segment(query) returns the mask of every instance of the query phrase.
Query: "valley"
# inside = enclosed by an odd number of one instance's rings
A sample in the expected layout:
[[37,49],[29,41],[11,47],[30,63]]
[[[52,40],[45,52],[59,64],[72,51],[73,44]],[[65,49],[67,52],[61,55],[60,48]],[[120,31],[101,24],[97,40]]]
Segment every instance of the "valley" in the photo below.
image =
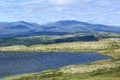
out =
[[[110,26],[98,24],[94,24],[83,22],[72,20],[67,20],[63,21],[59,21],[42,25],[40,25],[36,23],[26,22],[22,21],[5,23],[0,23],[0,49],[1,55],[4,55],[4,61],[8,60],[5,57],[6,54],[11,56],[14,55],[24,55],[22,57],[27,63],[26,58],[24,59],[25,55],[28,55],[27,57],[31,55],[34,57],[29,57],[30,60],[37,61],[35,60],[39,58],[34,54],[39,55],[36,53],[48,53],[47,55],[53,56],[52,53],[58,53],[53,55],[58,55],[59,52],[64,53],[68,53],[65,55],[69,55],[71,53],[76,55],[76,53],[98,53],[102,56],[107,56],[112,58],[108,60],[99,60],[91,63],[77,64],[71,63],[73,64],[64,65],[62,65],[66,67],[58,67],[57,69],[51,70],[51,68],[46,68],[47,70],[40,72],[36,72],[32,74],[28,74],[22,73],[23,75],[7,77],[3,79],[6,80],[99,80],[119,80],[120,78],[120,36],[119,32],[120,28],[115,26]],[[16,59],[11,63],[18,60],[18,61],[22,60],[18,57],[19,58],[14,57],[10,58],[11,60]],[[20,65],[18,68],[19,68],[19,70],[15,69],[18,71],[24,70],[24,66]],[[40,67],[35,67],[29,70],[35,69],[37,69]],[[87,56],[85,60],[89,59]],[[75,60],[80,61],[77,58]],[[38,65],[38,62],[36,62],[36,65]],[[62,60],[67,59],[66,57]],[[9,71],[7,73],[11,74]],[[1,61],[2,65],[4,64]],[[59,63],[60,62],[56,63],[58,65]],[[41,56],[43,55],[39,56],[39,57],[43,57]],[[32,66],[34,65],[30,63]],[[48,59],[47,57],[45,60]],[[13,64],[16,65],[17,67],[17,64]],[[21,68],[19,67],[22,66]],[[8,68],[10,67],[5,67]]]

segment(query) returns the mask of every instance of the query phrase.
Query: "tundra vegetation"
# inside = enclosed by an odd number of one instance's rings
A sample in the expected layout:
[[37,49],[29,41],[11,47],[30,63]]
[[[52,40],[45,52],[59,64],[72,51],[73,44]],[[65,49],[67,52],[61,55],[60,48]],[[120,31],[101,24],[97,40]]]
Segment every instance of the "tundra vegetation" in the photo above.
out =
[[117,36],[117,38],[113,37],[112,38],[110,37],[108,38],[104,37],[103,39],[103,37],[97,41],[85,41],[87,42],[81,41],[69,42],[53,44],[47,44],[43,45],[43,44],[27,46],[25,45],[19,45],[5,46],[1,46],[0,49],[1,52],[97,52],[103,55],[111,56],[112,58],[111,60],[101,61],[99,61],[92,63],[80,65],[79,64],[75,65],[71,65],[67,66],[54,70],[47,70],[40,73],[28,74],[24,74],[18,77],[8,77],[5,79],[10,80],[120,80],[120,40]]
[[72,65],[63,67],[56,70],[52,70],[44,71],[41,73],[28,74],[24,74],[19,77],[7,77],[6,80],[119,80],[120,78],[120,58],[117,57],[116,59],[114,56],[114,59],[105,61],[100,61],[88,64],[80,65]]
[[0,47],[6,46],[17,45],[22,45],[29,46],[41,44],[42,45],[53,44],[67,42],[71,42],[84,41],[82,42],[96,41],[104,39],[109,39],[114,38],[112,39],[116,38],[115,39],[117,38],[120,39],[120,35],[119,34],[107,33],[77,33],[79,34],[75,34],[60,36],[55,35],[57,36],[46,36],[48,35],[44,36],[39,36],[25,37],[8,37],[0,38]]

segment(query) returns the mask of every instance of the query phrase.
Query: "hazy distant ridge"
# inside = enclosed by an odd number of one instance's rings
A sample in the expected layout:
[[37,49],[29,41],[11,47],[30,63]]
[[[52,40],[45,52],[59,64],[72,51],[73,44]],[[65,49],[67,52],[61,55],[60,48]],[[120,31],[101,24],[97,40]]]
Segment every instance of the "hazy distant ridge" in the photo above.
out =
[[120,27],[110,26],[103,25],[99,24],[93,24],[79,21],[71,20],[65,20],[63,21],[59,21],[50,23],[43,25],[42,25],[35,23],[27,22],[23,21],[11,22],[0,22],[0,37],[6,37],[4,36],[8,37],[21,36],[27,36],[42,35],[62,35],[74,33],[89,33],[104,32],[120,33],[119,31],[120,29]]

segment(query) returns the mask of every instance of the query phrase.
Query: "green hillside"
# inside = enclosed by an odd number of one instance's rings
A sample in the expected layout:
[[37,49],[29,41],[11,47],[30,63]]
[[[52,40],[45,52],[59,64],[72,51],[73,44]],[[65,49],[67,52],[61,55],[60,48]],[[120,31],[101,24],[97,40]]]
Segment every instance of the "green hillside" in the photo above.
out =
[[3,46],[20,45],[23,45],[28,46],[42,44],[51,44],[60,43],[71,42],[82,41],[86,42],[91,41],[97,41],[103,39],[116,38],[120,38],[120,35],[119,34],[107,33],[90,33],[92,34],[84,33],[78,33],[80,34],[75,34],[60,36],[39,36],[25,37],[12,37],[0,38],[0,44],[1,48]]
[[[79,41],[63,42],[51,44],[43,44],[43,43],[35,45],[32,44],[28,46],[29,45],[19,45],[1,46],[0,48],[0,52],[97,52],[100,54],[105,55],[113,57],[112,58],[111,60],[102,61],[98,61],[93,63],[81,65],[77,64],[78,65],[70,65],[54,70],[50,70],[44,71],[40,73],[28,74],[24,74],[17,77],[8,77],[4,79],[9,80],[119,80],[120,78],[120,40],[119,35],[115,34],[105,33],[94,34],[94,38],[95,37],[99,40],[97,41]],[[24,39],[29,41],[29,39],[35,41],[39,40],[40,38],[44,40],[64,40],[73,37],[76,41],[76,37],[82,37],[91,36],[91,34],[77,34],[73,35],[59,36],[50,37],[52,36],[30,37],[19,38],[21,42]]]

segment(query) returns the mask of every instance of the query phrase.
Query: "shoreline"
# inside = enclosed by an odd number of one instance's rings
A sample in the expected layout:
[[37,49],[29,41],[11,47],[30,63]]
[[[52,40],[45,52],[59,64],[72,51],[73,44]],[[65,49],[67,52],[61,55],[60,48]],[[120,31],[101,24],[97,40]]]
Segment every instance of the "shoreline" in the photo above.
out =
[[[81,64],[77,64],[79,65],[90,64],[96,62],[98,62],[96,61],[93,62]],[[112,59],[113,58],[109,56],[110,58],[111,59],[100,60],[97,61],[102,61],[103,61]],[[71,53],[67,52],[67,54],[75,54],[73,52],[69,52]],[[85,53],[89,53],[87,54],[92,53],[94,52],[88,52],[90,53],[86,52],[82,52]],[[79,53],[83,53],[81,52],[75,52],[79,54]],[[57,52],[59,55],[61,52]],[[20,76],[23,74],[18,74]],[[70,64],[73,65],[77,65],[75,64]],[[30,73],[25,73],[28,74],[32,74]],[[40,71],[43,72],[45,70]],[[67,65],[65,66],[70,66],[68,65]],[[14,75],[12,76],[17,76],[15,75]],[[96,53],[95,51],[94,53]],[[13,52],[12,54],[14,54]],[[52,54],[54,54],[53,52]],[[97,54],[99,54],[98,52]],[[64,52],[62,52],[62,53],[63,53]],[[4,54],[4,53],[3,52],[3,54]],[[26,52],[26,54],[27,54],[27,53]],[[44,54],[44,53],[43,52],[43,54]],[[29,55],[29,54],[28,53],[28,55]],[[101,54],[100,53],[100,55],[101,55]],[[63,65],[63,67],[64,67],[64,66]],[[59,68],[60,68],[60,67],[59,66]],[[57,68],[56,67],[56,69],[57,69]],[[49,69],[48,68],[48,70],[49,70]],[[36,72],[35,73],[36,75]],[[37,73],[38,73],[38,72],[37,71]],[[10,75],[10,77],[11,77],[11,76]]]
[[[90,65],[92,66],[92,65],[95,66],[96,64],[105,64],[106,65],[105,63],[110,62],[114,60],[112,57],[111,59],[107,59],[107,60],[99,60],[99,61],[95,61],[95,62],[87,63],[87,64],[73,64],[73,65],[68,65],[57,69],[49,69],[49,70],[44,70],[40,72],[35,72],[35,73],[25,73],[25,74],[18,74],[18,75],[8,76],[8,77],[2,78],[3,80],[14,80],[15,79],[15,80],[22,80],[21,78],[23,77],[26,77],[27,78],[27,77],[34,76],[34,75],[38,75],[38,76],[46,75],[46,76],[52,74],[51,72],[55,72],[55,75],[56,73],[59,72],[59,70],[62,70],[63,71],[66,70],[65,68],[67,68],[67,67],[69,68],[70,66],[71,68],[73,67],[74,68],[74,65],[76,67],[76,66],[85,66],[85,67]],[[66,73],[67,72],[63,73],[65,76],[67,74],[71,75],[71,74],[75,74],[70,72],[70,74],[69,74],[69,72]],[[118,63],[118,66],[120,67],[119,63]],[[120,62],[119,60],[118,62]],[[90,73],[87,73],[90,74]],[[56,71],[58,71],[56,72]],[[111,63],[112,64],[112,63]],[[75,68],[76,69],[76,68]],[[99,69],[99,68],[98,68]],[[62,69],[63,69],[63,70]],[[60,71],[61,72],[61,71]],[[54,73],[53,73],[54,74]],[[52,76],[52,75],[51,75]],[[0,80],[1,80],[1,79]],[[89,79],[88,80],[89,80]]]
[[[34,74],[36,75],[30,74],[24,74],[27,76],[21,75],[20,74],[20,78],[14,79],[17,80],[24,80],[21,78],[25,78],[27,79],[31,77],[43,79],[44,80],[44,78],[50,78],[50,79],[53,78],[52,74],[53,75],[56,77],[62,77],[70,75],[69,78],[72,75],[78,76],[70,72],[70,73],[71,74],[67,73],[68,75],[61,73],[61,71],[60,72],[59,74],[59,70],[63,70],[62,72],[67,71],[68,68],[68,72],[73,69],[77,70],[78,69],[82,66],[85,66],[81,68],[85,69],[84,68],[84,67],[89,68],[89,66],[95,66],[100,65],[98,66],[98,70],[95,72],[96,74],[99,73],[99,68],[100,70],[99,66],[103,67],[101,65],[101,64],[105,66],[105,70],[110,69],[110,73],[113,72],[113,74],[120,75],[119,73],[117,73],[120,68],[119,69],[120,65],[120,64],[116,64],[120,62],[120,42],[116,42],[102,41],[102,42],[100,41],[96,42],[80,42],[64,43],[59,44],[45,45],[36,45],[28,47],[24,46],[20,46],[20,45],[15,46],[3,47],[3,53],[6,52],[16,53],[17,52],[21,53],[22,52],[26,53],[29,52],[29,51],[34,53],[35,52],[42,52],[40,51],[45,52],[78,52],[76,53],[83,52],[97,52],[99,54],[107,56],[109,56],[112,58],[109,60],[105,60],[99,61],[94,63],[94,62],[89,64],[77,65],[69,65],[55,70],[49,71],[50,70],[45,71],[47,70],[41,72],[40,74],[36,73]],[[105,73],[104,70],[104,68],[102,68],[103,70],[100,71],[100,72],[103,71],[103,74],[108,74],[107,71]],[[90,72],[92,73],[86,73],[86,75],[92,74],[92,76],[94,72]],[[84,76],[83,73],[76,73],[77,74],[82,74],[83,76],[80,77],[84,77]],[[110,66],[106,66],[108,65],[113,66],[110,68],[108,67]],[[7,79],[10,80],[14,80],[11,76],[12,79]],[[0,48],[0,53],[1,51],[1,46]],[[18,47],[17,48],[17,49],[14,48]],[[7,50],[7,51],[4,50],[8,49]],[[90,71],[92,69],[91,67]],[[115,72],[114,70],[115,67]],[[79,72],[79,70],[77,71]],[[113,77],[112,79],[114,79]],[[56,78],[55,80],[57,80]],[[77,80],[76,78],[75,80]],[[114,65],[111,65],[112,64]],[[113,71],[112,69],[113,68]],[[35,77],[36,76],[38,77]],[[49,76],[51,77],[48,77]]]

